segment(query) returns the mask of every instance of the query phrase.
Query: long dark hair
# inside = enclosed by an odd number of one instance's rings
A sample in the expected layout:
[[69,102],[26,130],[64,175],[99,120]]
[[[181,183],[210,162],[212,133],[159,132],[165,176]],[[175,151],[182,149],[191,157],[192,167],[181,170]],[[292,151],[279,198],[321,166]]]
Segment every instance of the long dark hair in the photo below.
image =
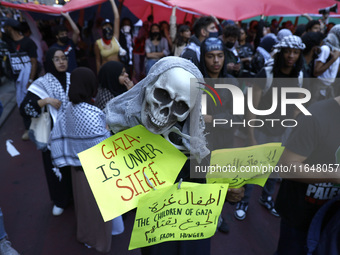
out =
[[[273,73],[274,77],[279,75],[281,68],[284,67],[285,62],[283,54],[284,50],[284,48],[282,48],[279,53],[276,54],[274,58]],[[300,50],[300,55],[293,68],[289,76],[292,77],[298,77],[301,70],[302,70],[303,64],[304,63],[303,60],[302,50]]]
[[176,37],[174,41],[174,44],[178,45],[176,46],[181,46],[187,43],[188,42],[184,41],[184,37],[180,34],[188,30],[190,30],[189,26],[185,25],[180,25],[177,31]]
[[[159,41],[160,41],[162,36],[161,35],[160,30],[160,26],[157,24],[155,23],[151,25],[149,33],[150,37],[150,39],[151,41],[155,39]],[[159,36],[155,38],[153,38],[151,31],[153,30],[151,29],[155,26],[159,28]]]

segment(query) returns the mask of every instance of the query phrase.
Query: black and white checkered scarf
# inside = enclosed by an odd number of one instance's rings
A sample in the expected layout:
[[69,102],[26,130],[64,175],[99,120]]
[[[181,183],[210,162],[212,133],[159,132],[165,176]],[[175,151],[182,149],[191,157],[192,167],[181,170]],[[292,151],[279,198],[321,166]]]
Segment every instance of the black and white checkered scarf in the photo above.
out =
[[64,112],[58,116],[58,118],[54,128],[51,133],[51,154],[53,163],[56,167],[71,166],[82,166],[77,155],[78,153],[94,146],[101,142],[110,136],[110,132],[106,129],[105,114],[97,107],[84,102],[77,104],[73,104],[69,102]]

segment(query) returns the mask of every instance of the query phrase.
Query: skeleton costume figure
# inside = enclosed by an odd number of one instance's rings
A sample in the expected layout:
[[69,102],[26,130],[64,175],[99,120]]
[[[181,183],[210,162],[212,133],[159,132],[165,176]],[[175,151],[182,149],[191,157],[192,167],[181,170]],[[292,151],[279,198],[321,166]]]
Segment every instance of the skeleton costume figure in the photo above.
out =
[[176,147],[186,153],[193,155],[199,162],[209,153],[203,133],[204,125],[200,110],[201,100],[201,90],[197,88],[199,85],[196,81],[192,89],[190,89],[190,79],[195,78],[202,83],[202,75],[196,66],[189,61],[185,59],[177,57],[165,57],[158,61],[151,69],[147,77],[134,86],[131,90],[109,101],[105,110],[107,118],[106,120],[111,130],[115,133],[140,124],[144,125],[148,130],[156,134],[161,134]]
[[[115,133],[134,126],[140,124],[144,125],[148,130],[156,134],[162,134],[166,139],[183,152],[194,156],[199,163],[209,152],[206,146],[206,141],[203,134],[204,124],[200,109],[201,103],[201,90],[196,87],[201,86],[196,82],[190,84],[190,79],[195,78],[202,83],[202,75],[196,66],[188,60],[177,57],[164,57],[152,66],[146,78],[141,81],[131,89],[125,93],[109,101],[106,106],[106,120],[111,130]],[[189,254],[206,255],[210,254],[210,238],[201,240],[179,241],[166,242],[142,248],[141,250],[143,255],[168,255],[173,254],[182,255]],[[189,181],[189,159],[179,175],[177,179],[182,178]]]

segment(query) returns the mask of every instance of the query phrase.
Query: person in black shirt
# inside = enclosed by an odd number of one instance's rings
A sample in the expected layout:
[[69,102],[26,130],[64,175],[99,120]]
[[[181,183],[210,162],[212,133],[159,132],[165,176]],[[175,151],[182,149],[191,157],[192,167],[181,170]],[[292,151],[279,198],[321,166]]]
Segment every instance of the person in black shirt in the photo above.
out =
[[[37,47],[35,43],[30,38],[26,37],[21,33],[20,28],[21,30],[20,22],[10,18],[5,21],[4,28],[6,36],[4,36],[4,40],[8,43],[10,53],[14,53],[21,52],[26,53],[30,59],[31,65],[30,72],[28,78],[28,82],[26,83],[27,79],[19,78],[16,83],[17,99],[17,103],[19,107],[24,97],[27,92],[28,87],[29,87],[36,77],[37,73],[37,68],[38,64],[37,59]],[[23,116],[25,131],[21,138],[24,140],[29,140],[28,134],[28,130],[31,122],[29,118]],[[29,69],[26,71],[26,68],[24,68],[25,72],[29,71]]]
[[29,77],[29,81],[27,85],[27,89],[36,77],[37,65],[37,47],[33,41],[30,38],[26,37],[21,33],[20,28],[20,22],[13,19],[7,19],[5,22],[4,27],[5,33],[8,37],[5,40],[9,46],[9,50],[11,53],[18,52],[26,52],[30,58],[31,64],[32,65],[31,70]]
[[[281,100],[280,89],[286,87],[301,87],[301,81],[303,77],[302,68],[303,64],[302,55],[302,51],[305,47],[300,38],[296,36],[293,35],[284,37],[275,47],[280,51],[275,56],[274,62],[273,66],[269,66],[265,67],[258,73],[257,78],[267,78],[265,79],[256,79],[256,84],[253,85],[253,94],[252,100],[254,109],[265,110],[270,109],[273,101],[272,97],[274,88],[278,88],[278,94],[277,98],[278,106],[274,112],[269,115],[263,116],[257,116],[249,110],[246,114],[246,123],[254,119],[258,119],[262,120],[264,124],[260,127],[248,126],[248,144],[251,145],[263,144],[273,142],[282,142],[284,138],[286,129],[283,125],[278,124],[284,119],[295,119],[298,112],[296,108],[292,105],[288,105],[287,110],[287,114],[284,116],[281,115]],[[275,216],[279,216],[274,207],[274,202],[272,196],[275,190],[276,179],[270,177],[264,187],[259,202]],[[239,220],[245,219],[249,201],[253,185],[246,185],[245,195],[241,202],[238,203],[234,215]],[[264,120],[271,119],[278,120],[275,125],[269,121]],[[284,79],[274,79],[276,78],[286,78]]]
[[275,206],[281,217],[281,227],[279,241],[276,255],[286,254],[295,255],[307,254],[305,248],[307,237],[307,233],[311,222],[318,209],[329,200],[340,194],[340,186],[333,185],[340,182],[340,168],[334,163],[340,163],[336,161],[336,154],[340,149],[340,97],[335,97],[337,98],[320,101],[310,106],[307,110],[312,114],[307,116],[301,113],[297,119],[298,125],[293,128],[286,142],[284,143],[285,149],[278,164],[289,167],[296,170],[289,173],[280,172],[280,177],[284,178],[280,187]]

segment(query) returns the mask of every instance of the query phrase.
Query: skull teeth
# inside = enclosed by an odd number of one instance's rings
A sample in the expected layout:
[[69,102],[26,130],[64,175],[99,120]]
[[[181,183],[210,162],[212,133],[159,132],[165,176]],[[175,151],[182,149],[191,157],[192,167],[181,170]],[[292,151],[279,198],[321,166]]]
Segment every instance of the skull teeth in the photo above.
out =
[[153,124],[159,127],[161,127],[165,126],[166,123],[164,122],[162,122],[158,120],[152,116],[150,116],[150,118]]

